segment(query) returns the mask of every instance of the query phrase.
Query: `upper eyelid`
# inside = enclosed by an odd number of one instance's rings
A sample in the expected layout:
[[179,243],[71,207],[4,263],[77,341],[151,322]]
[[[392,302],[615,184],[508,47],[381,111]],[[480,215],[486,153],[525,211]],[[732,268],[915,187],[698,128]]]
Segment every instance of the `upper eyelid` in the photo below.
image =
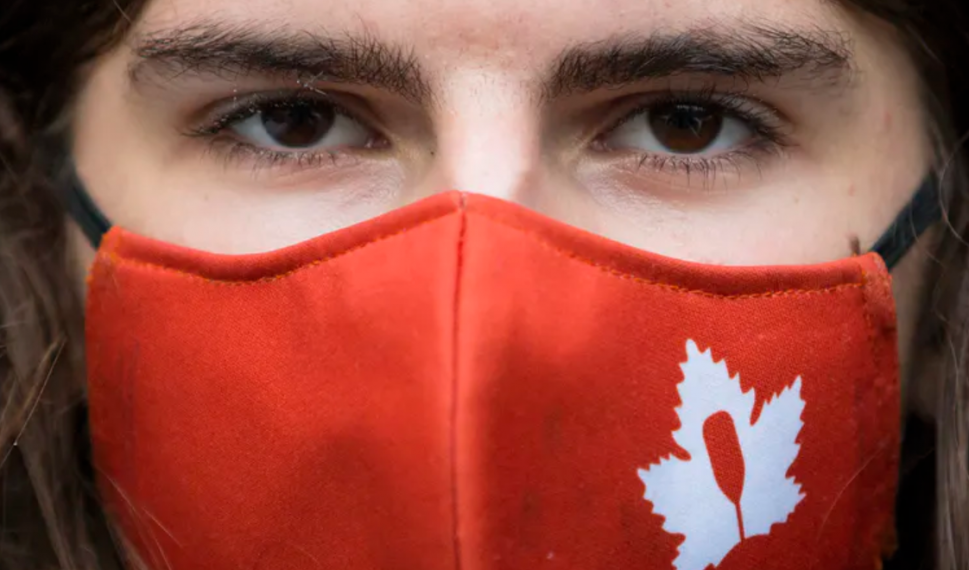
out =
[[[604,121],[596,121],[597,126],[591,125],[590,141],[606,136],[653,105],[680,100],[685,103],[715,105],[744,119],[753,121],[754,131],[760,136],[777,140],[779,144],[786,145],[787,136],[784,132],[785,115],[764,101],[745,92],[729,90],[720,91],[711,86],[704,86],[692,89],[684,88],[679,89],[669,88],[630,94],[606,103],[612,109],[606,112],[611,118]],[[335,111],[366,127],[385,140],[392,139],[368,108],[364,113],[357,110],[366,105],[363,100],[344,104],[349,98],[362,99],[358,96],[344,94],[334,91],[302,87],[297,89],[261,91],[234,97],[232,103],[224,99],[209,106],[214,108],[206,113],[206,118],[196,122],[183,134],[196,137],[213,136],[225,131],[232,124],[249,117],[274,102],[303,101],[316,102],[333,107]],[[761,113],[753,113],[738,109],[740,102],[763,108]]]
[[317,102],[331,107],[338,113],[379,132],[380,128],[374,125],[375,119],[358,110],[349,108],[351,106],[330,92],[305,88],[298,90],[259,92],[233,98],[242,101],[233,101],[227,109],[216,103],[205,113],[204,117],[193,122],[193,126],[185,134],[199,136],[215,134],[226,129],[231,124],[254,115],[274,102],[289,102],[294,101]]
[[[681,101],[686,104],[713,105],[747,120],[755,120],[758,124],[760,134],[767,134],[762,131],[770,131],[771,135],[780,137],[783,125],[788,119],[781,111],[759,99],[745,94],[728,92],[718,93],[710,89],[690,90],[666,90],[658,92],[644,93],[630,96],[631,102],[620,112],[616,112],[611,120],[606,122],[607,127],[600,130],[600,136],[607,135],[650,108],[658,104]],[[755,117],[753,113],[747,110],[739,109],[739,102],[760,106],[762,112]],[[777,117],[776,124],[768,124],[768,119]]]

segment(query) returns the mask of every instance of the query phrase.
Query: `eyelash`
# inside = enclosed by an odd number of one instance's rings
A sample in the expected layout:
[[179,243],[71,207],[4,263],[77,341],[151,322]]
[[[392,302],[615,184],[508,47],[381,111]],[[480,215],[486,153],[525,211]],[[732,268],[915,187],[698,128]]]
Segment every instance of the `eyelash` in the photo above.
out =
[[249,161],[257,168],[292,167],[298,169],[319,167],[327,161],[334,163],[348,154],[344,149],[320,149],[309,151],[284,151],[259,147],[224,134],[231,125],[250,118],[259,113],[274,109],[288,109],[307,104],[327,107],[335,113],[344,116],[373,130],[382,142],[384,138],[372,124],[359,118],[357,114],[343,106],[326,93],[312,89],[306,88],[298,91],[254,94],[235,101],[226,109],[218,111],[215,117],[208,119],[205,123],[186,132],[186,136],[205,140],[210,150],[220,152],[227,164]]
[[[784,131],[782,115],[764,102],[739,93],[725,93],[709,88],[695,91],[669,91],[650,94],[639,98],[639,103],[601,131],[593,145],[594,150],[624,154],[636,170],[646,168],[658,172],[713,177],[727,169],[741,170],[745,163],[758,167],[765,158],[778,154],[791,145]],[[644,151],[606,149],[599,141],[629,121],[658,106],[672,104],[704,107],[742,121],[752,130],[753,140],[742,147],[713,156],[660,154]],[[314,90],[304,90],[281,93],[256,94],[232,102],[231,106],[200,126],[184,134],[194,138],[206,139],[211,151],[219,151],[227,163],[251,161],[255,168],[291,167],[298,169],[319,167],[327,162],[335,163],[350,152],[341,148],[303,151],[284,151],[259,147],[225,134],[231,125],[264,111],[308,104],[327,106],[335,112],[359,123],[374,131],[381,142],[386,140],[369,122],[359,119],[357,114],[347,109],[325,93]]]
[[[656,172],[688,175],[699,174],[705,177],[712,177],[730,168],[740,172],[746,162],[758,168],[765,158],[779,154],[791,145],[788,135],[784,132],[782,114],[765,103],[740,93],[719,92],[712,88],[693,91],[677,91],[671,90],[649,94],[631,110],[624,112],[621,117],[596,137],[595,150],[609,152],[620,152],[631,158],[635,169],[648,168]],[[743,121],[752,131],[752,141],[743,146],[715,156],[681,155],[660,155],[652,152],[628,150],[620,151],[606,149],[599,141],[628,122],[661,105],[683,105],[703,107]]]

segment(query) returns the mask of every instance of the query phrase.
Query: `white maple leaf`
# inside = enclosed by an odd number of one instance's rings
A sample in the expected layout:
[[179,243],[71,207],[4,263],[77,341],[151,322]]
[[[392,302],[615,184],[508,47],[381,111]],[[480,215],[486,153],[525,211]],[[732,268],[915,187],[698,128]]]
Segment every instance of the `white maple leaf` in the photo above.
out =
[[[712,564],[716,566],[742,539],[769,533],[773,523],[784,523],[804,496],[800,487],[786,472],[799,453],[797,437],[803,424],[801,418],[804,402],[800,395],[801,380],[799,376],[775,398],[765,403],[755,425],[750,423],[755,401],[754,390],[742,391],[738,375],[730,377],[724,361],[715,362],[709,349],[702,353],[690,339],[686,344],[687,360],[680,365],[684,378],[677,388],[683,404],[677,409],[681,427],[673,432],[674,441],[690,455],[687,461],[672,456],[637,472],[645,487],[644,498],[652,503],[654,512],[664,517],[664,531],[685,536],[674,563],[676,570],[703,570]],[[726,479],[718,480],[712,465],[725,455],[723,441],[729,440],[740,444],[734,465],[742,465],[742,480],[737,469],[733,468],[735,485],[720,486]],[[713,461],[705,435],[719,438]]]

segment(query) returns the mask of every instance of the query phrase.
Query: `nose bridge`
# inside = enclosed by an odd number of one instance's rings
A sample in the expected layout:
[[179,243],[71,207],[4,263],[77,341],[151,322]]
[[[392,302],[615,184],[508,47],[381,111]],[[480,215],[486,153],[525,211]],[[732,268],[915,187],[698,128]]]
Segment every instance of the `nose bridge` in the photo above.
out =
[[442,186],[525,204],[529,202],[529,195],[541,169],[540,122],[526,83],[523,78],[507,71],[483,70],[463,70],[452,74],[445,90],[437,120],[439,146],[438,163]]

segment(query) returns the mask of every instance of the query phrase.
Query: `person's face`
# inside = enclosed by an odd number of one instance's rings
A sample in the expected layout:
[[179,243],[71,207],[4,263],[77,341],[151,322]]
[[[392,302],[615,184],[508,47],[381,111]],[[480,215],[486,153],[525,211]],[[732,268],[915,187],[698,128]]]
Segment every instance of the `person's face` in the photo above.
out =
[[[410,0],[154,0],[126,43],[97,63],[75,109],[74,150],[79,175],[112,222],[144,235],[204,250],[228,253],[264,251],[299,242],[451,188],[482,193],[519,203],[567,223],[646,250],[688,260],[730,265],[797,264],[835,260],[870,247],[908,200],[928,169],[929,155],[915,72],[887,26],[819,0]],[[903,335],[908,335],[918,270],[896,281]]]

